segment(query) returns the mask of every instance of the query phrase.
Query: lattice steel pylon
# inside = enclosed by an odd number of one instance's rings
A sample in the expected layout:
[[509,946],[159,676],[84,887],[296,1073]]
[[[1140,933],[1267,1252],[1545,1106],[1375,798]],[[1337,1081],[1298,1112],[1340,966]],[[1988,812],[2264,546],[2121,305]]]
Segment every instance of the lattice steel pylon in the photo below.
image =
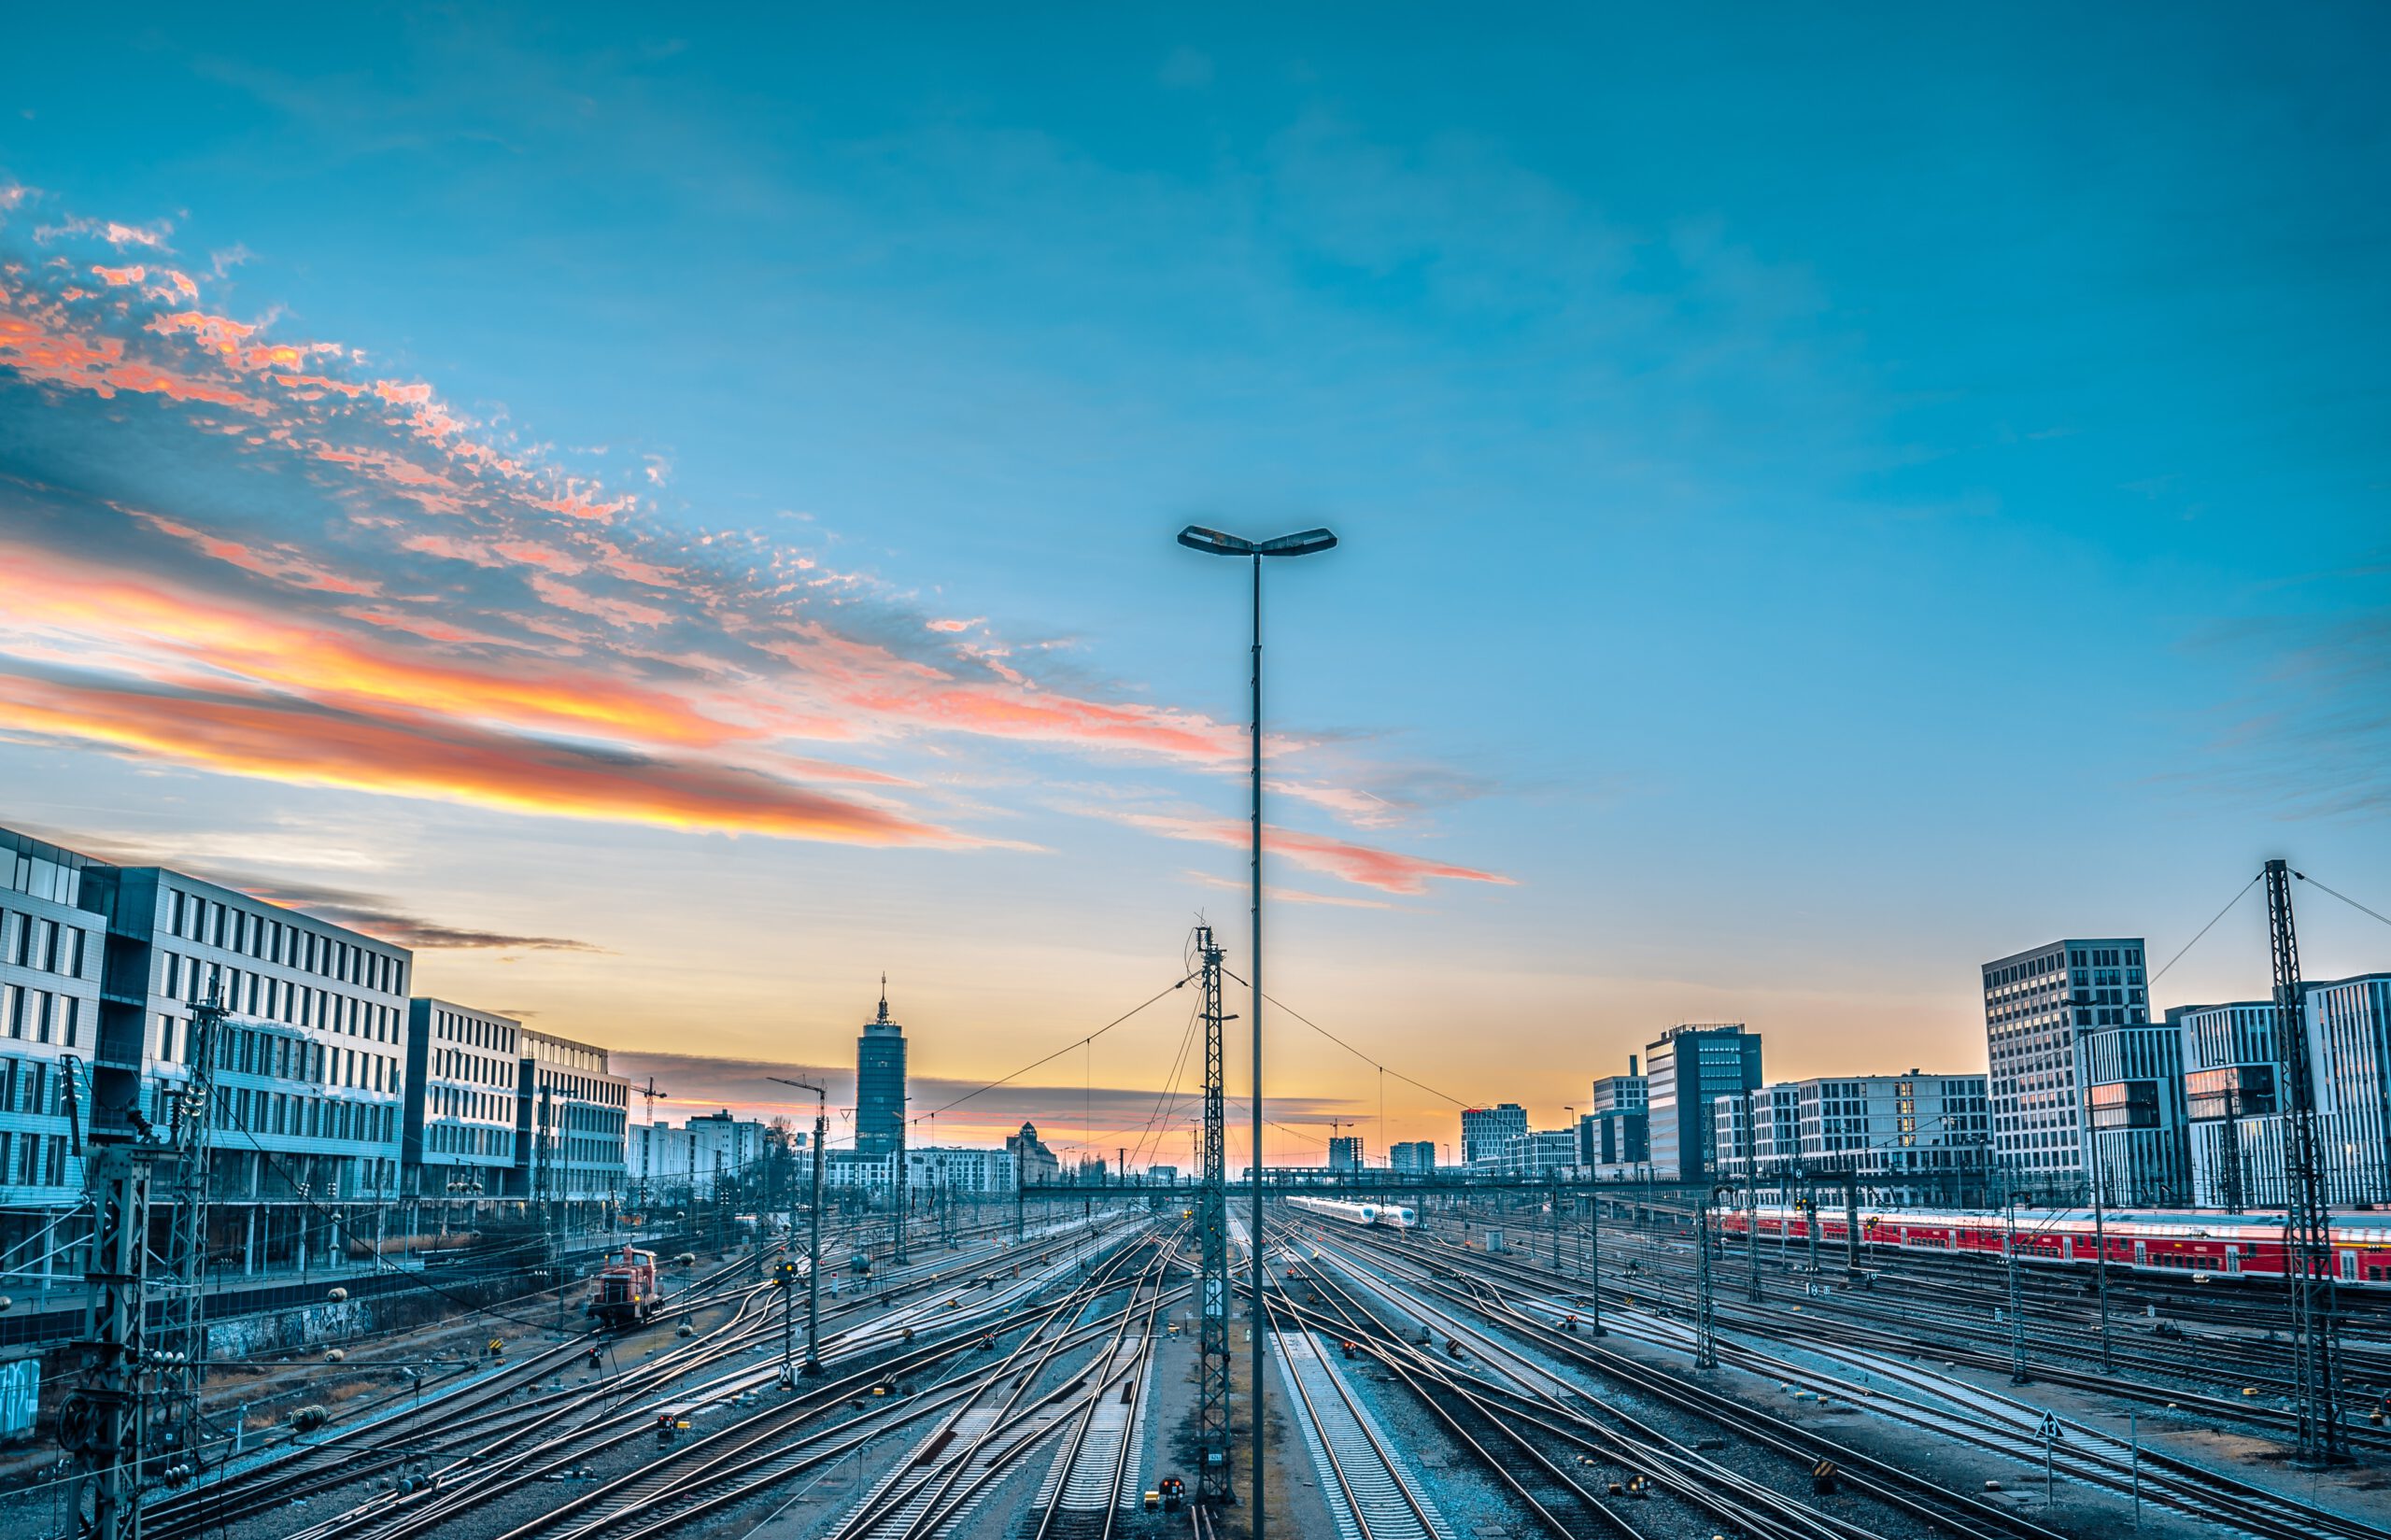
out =
[[1712,1199],[1705,1194],[1699,1207],[1697,1220],[1697,1265],[1696,1272],[1697,1307],[1695,1367],[1700,1371],[1718,1367],[1712,1264]]
[[173,1484],[195,1476],[202,1433],[202,1396],[205,1364],[205,1293],[214,1077],[221,1028],[226,1015],[217,987],[211,983],[207,999],[191,1003],[188,1024],[188,1077],[174,1099],[167,1140],[177,1166],[177,1205],[168,1259],[163,1330],[155,1345],[157,1370],[151,1448],[156,1475]]
[[2321,1166],[2314,1077],[2310,1054],[2287,863],[2277,858],[2265,864],[2277,1026],[2276,1049],[2287,1081],[2286,1173],[2287,1177],[2286,1250],[2294,1317],[2295,1388],[2299,1454],[2303,1460],[2330,1462],[2347,1459],[2339,1398],[2335,1287],[2327,1207]]
[[152,1166],[159,1151],[127,1142],[94,1143],[87,1161],[86,1179],[93,1208],[92,1248],[86,1268],[87,1302],[83,1378],[62,1407],[58,1438],[74,1463],[72,1502],[76,1534],[82,1540],[139,1540],[141,1468],[147,1435],[143,1376],[148,1365],[143,1293]]
[[1232,1501],[1231,1464],[1230,1347],[1227,1311],[1230,1296],[1226,1197],[1224,1042],[1223,978],[1224,951],[1215,942],[1211,926],[1198,925],[1195,940],[1201,958],[1202,1014],[1205,1041],[1200,1180],[1196,1208],[1202,1272],[1197,1292],[1199,1321],[1199,1503],[1224,1505]]

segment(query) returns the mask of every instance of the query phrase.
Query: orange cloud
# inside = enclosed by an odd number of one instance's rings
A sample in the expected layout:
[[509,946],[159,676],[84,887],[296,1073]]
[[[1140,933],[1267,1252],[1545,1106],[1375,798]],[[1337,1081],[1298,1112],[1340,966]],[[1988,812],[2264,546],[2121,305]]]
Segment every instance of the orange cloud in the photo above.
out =
[[179,402],[210,403],[262,416],[268,410],[264,403],[229,386],[200,379],[126,358],[122,341],[109,336],[92,341],[45,325],[30,315],[0,310],[0,359],[29,379],[84,389],[110,400],[120,391],[159,395]]
[[364,597],[377,595],[380,587],[369,579],[353,578],[329,569],[285,546],[262,549],[205,532],[190,525],[139,510],[127,510],[131,516],[219,560],[250,572],[304,588]]
[[110,287],[122,287],[140,284],[147,276],[147,268],[139,265],[113,268],[102,265],[94,265],[90,271]]
[[669,695],[554,665],[542,674],[481,670],[394,653],[326,630],[236,608],[21,548],[0,547],[11,557],[0,569],[0,630],[37,629],[114,649],[151,679],[192,684],[206,674],[234,678],[341,709],[417,711],[663,745],[718,746],[747,734],[696,712]]
[[[1323,836],[1271,826],[1266,835],[1266,854],[1283,857],[1296,866],[1389,893],[1415,896],[1424,893],[1429,880],[1451,880],[1515,886],[1514,879],[1479,869],[1424,859]],[[1239,822],[1194,819],[1155,814],[1125,813],[1116,816],[1120,822],[1170,838],[1243,848],[1251,841],[1251,825]]]
[[934,618],[926,623],[927,629],[934,632],[950,633],[960,633],[983,623],[980,617],[969,619],[948,618]]
[[705,762],[626,756],[432,721],[403,722],[321,712],[282,699],[154,692],[0,673],[6,730],[53,737],[203,770],[296,784],[453,801],[515,812],[628,822],[697,831],[757,834],[865,845],[967,845],[977,841],[877,806],[828,795],[757,772]]
[[532,590],[552,605],[620,626],[661,627],[672,618],[665,611],[653,606],[589,594],[544,572],[535,573],[530,580]]

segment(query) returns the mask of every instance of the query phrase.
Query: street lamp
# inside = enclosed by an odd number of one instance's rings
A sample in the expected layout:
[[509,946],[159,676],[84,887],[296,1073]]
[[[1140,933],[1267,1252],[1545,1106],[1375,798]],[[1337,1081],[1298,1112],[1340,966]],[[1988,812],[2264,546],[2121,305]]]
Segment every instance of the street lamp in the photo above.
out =
[[1265,1540],[1264,1394],[1263,1337],[1268,1327],[1265,1303],[1262,1044],[1263,781],[1262,688],[1262,558],[1297,557],[1327,551],[1337,544],[1337,537],[1326,529],[1315,529],[1256,543],[1212,529],[1192,525],[1179,532],[1178,542],[1193,550],[1219,556],[1249,558],[1252,565],[1251,784],[1251,955],[1252,1108],[1252,1540]]
[[[812,1200],[809,1248],[807,1321],[807,1358],[799,1372],[806,1376],[818,1376],[822,1368],[818,1355],[819,1262],[824,1176],[824,1145],[827,1134],[826,1093],[819,1085],[776,1077],[769,1077],[777,1082],[814,1093],[818,1100],[813,1144]],[[785,1332],[785,1369],[788,1356]]]

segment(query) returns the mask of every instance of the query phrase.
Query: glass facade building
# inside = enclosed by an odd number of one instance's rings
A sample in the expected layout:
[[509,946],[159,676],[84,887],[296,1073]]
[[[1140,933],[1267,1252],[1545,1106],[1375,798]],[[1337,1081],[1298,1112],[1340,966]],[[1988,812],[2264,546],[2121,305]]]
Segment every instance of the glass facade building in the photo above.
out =
[[1691,1181],[1716,1174],[1716,1131],[1713,1105],[1719,1097],[1737,1097],[1761,1081],[1761,1039],[1740,1024],[1687,1024],[1673,1027],[1646,1050],[1647,1109],[1651,1164],[1656,1177]]

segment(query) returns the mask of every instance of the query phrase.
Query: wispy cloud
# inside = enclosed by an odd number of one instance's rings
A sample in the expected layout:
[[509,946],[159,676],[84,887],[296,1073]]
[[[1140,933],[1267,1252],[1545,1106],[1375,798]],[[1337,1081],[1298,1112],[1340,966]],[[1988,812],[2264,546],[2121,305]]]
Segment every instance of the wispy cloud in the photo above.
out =
[[[171,227],[70,218],[35,232],[40,253],[0,262],[0,390],[18,411],[44,410],[49,430],[0,516],[0,729],[215,772],[564,816],[858,843],[968,846],[996,842],[920,811],[927,790],[868,762],[895,746],[981,743],[1206,775],[1236,769],[1244,744],[1236,726],[1077,675],[1047,648],[997,637],[983,615],[925,614],[902,589],[768,531],[684,525],[648,501],[670,469],[662,455],[644,456],[629,492],[560,466],[517,428],[459,409],[432,383],[376,367],[351,343],[287,334],[277,318],[232,315],[211,298],[225,264],[200,276],[162,265]],[[1415,893],[1429,880],[1505,881],[1492,874],[1289,830],[1279,848],[1310,869],[1390,892]],[[1283,790],[1323,814],[1365,827],[1390,824],[1400,805],[1351,776],[1288,773]],[[131,421],[152,449],[132,463],[113,453]],[[1212,838],[1192,824],[1163,824],[1168,838]],[[105,466],[110,497],[90,495]]]
[[[1274,827],[1267,830],[1266,853],[1302,868],[1395,895],[1415,896],[1426,893],[1429,881],[1444,880],[1515,886],[1515,879],[1493,872],[1415,856],[1315,833]],[[1251,840],[1250,826],[1238,822],[1142,812],[1108,812],[1122,823],[1172,839],[1241,847]]]

